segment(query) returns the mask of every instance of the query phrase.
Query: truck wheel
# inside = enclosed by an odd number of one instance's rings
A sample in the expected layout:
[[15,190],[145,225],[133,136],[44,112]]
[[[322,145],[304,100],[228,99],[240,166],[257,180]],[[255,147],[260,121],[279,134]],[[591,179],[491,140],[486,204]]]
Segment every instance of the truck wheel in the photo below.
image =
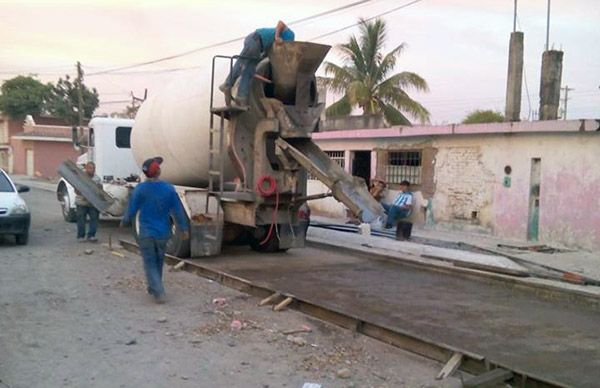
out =
[[27,232],[24,233],[15,235],[16,244],[19,245],[27,245],[29,236],[29,233]]
[[61,207],[62,214],[65,221],[72,223],[76,221],[76,211],[69,206],[69,199],[68,194],[65,187],[59,191],[58,195]]
[[[190,240],[185,240],[181,239],[181,232],[178,228],[173,218],[171,218],[172,230],[172,237],[168,242],[166,248],[166,252],[167,254],[181,258],[186,258],[190,257]],[[139,212],[137,213],[132,224],[132,229],[135,239],[137,240],[139,236]]]

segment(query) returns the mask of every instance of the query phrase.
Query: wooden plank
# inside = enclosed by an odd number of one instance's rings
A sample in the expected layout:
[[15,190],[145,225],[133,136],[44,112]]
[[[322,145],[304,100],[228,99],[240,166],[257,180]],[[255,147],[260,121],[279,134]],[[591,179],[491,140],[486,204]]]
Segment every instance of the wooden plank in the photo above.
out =
[[460,366],[462,362],[463,358],[463,353],[455,352],[448,361],[437,376],[436,379],[440,380],[446,378],[454,373]]
[[512,378],[513,378],[513,372],[502,368],[497,368],[480,375],[468,379],[463,382],[463,387],[468,388],[482,387],[491,386],[491,385],[501,383]]

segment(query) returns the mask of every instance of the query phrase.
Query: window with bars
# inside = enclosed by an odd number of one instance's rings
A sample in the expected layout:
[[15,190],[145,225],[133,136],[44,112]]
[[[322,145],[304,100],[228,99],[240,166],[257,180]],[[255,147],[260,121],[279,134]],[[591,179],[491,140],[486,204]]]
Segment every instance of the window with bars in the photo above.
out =
[[388,153],[388,160],[385,169],[386,179],[388,183],[397,184],[404,180],[408,181],[412,184],[421,184],[421,180],[422,158],[421,151],[393,151]]
[[[329,157],[331,159],[336,163],[343,169],[345,168],[345,151],[324,151]],[[308,179],[316,180],[317,178],[308,173]]]

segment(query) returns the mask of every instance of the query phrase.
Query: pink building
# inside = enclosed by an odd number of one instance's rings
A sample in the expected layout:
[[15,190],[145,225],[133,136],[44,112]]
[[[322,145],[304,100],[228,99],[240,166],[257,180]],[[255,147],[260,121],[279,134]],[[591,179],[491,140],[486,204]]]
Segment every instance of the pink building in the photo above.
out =
[[[596,120],[570,120],[464,125],[397,127],[374,129],[320,132],[313,135],[314,141],[349,172],[367,179],[379,175],[391,184],[386,200],[391,201],[395,196],[398,183],[404,179],[410,180],[418,204],[412,220],[419,226],[484,233],[500,237],[553,243],[593,250],[600,250],[600,194],[600,123]],[[314,212],[344,217],[344,209],[331,198],[313,202],[311,206]],[[310,181],[309,194],[326,191],[317,181]]]
[[12,174],[28,175],[46,179],[52,179],[57,177],[56,169],[61,162],[68,158],[75,160],[79,154],[72,146],[71,133],[71,128],[58,119],[49,117],[42,117],[34,119],[29,119],[24,122],[5,119],[0,121],[0,166]]

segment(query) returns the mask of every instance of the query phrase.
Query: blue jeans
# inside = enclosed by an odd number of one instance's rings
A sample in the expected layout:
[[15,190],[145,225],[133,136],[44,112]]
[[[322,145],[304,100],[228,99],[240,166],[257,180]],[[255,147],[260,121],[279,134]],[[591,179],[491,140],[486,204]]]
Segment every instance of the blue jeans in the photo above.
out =
[[77,231],[77,238],[86,238],[86,222],[89,215],[89,227],[87,233],[87,238],[95,237],[96,233],[99,216],[99,211],[92,206],[76,205]]
[[256,66],[261,57],[262,46],[260,38],[257,33],[252,33],[245,38],[244,43],[244,47],[239,55],[244,58],[238,58],[225,82],[226,85],[231,88],[239,77],[241,77],[238,89],[237,98],[247,99],[249,92],[250,82],[255,74]]
[[168,239],[158,239],[150,237],[143,238],[139,238],[138,241],[143,260],[144,269],[146,277],[148,293],[156,297],[164,296],[165,293],[162,281],[162,276],[165,252]]
[[388,215],[386,223],[384,227],[387,229],[389,229],[397,225],[400,220],[409,216],[411,212],[407,209],[403,209],[397,206],[381,203],[384,209],[386,214]]

